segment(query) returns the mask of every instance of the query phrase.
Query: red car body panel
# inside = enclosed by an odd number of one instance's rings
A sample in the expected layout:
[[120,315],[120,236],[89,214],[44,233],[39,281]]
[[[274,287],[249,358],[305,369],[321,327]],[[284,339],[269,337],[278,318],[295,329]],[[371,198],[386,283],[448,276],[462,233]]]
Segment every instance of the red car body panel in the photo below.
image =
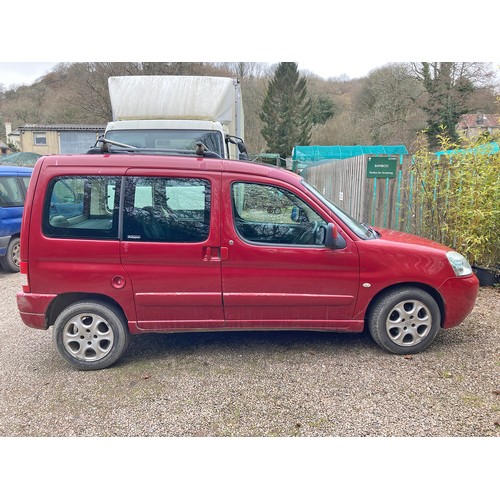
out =
[[[378,239],[357,241],[357,246],[360,253],[360,272],[362,279],[357,309],[355,313],[355,317],[364,317],[367,308],[375,295],[391,286],[409,284],[416,284],[438,292],[445,306],[442,312],[442,327],[447,328],[458,325],[470,312],[474,306],[478,291],[478,281],[475,275],[458,277],[453,274],[450,266],[444,255],[450,249],[433,241],[413,235],[396,231],[377,228],[382,237]],[[366,282],[370,287],[363,286]],[[466,312],[461,316],[462,310]]]

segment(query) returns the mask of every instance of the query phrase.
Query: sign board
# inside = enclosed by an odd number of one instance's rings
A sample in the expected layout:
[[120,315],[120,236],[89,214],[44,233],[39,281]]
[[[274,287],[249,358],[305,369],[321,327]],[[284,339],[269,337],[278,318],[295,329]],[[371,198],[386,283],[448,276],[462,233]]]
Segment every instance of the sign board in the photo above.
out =
[[369,156],[367,163],[367,178],[395,178],[397,169],[397,162],[398,158],[395,156],[383,157],[373,156]]

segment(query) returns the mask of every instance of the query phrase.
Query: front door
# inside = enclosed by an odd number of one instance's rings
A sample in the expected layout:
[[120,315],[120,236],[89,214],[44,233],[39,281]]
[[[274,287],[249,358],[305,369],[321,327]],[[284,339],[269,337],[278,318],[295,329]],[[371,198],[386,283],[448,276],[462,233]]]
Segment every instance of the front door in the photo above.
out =
[[128,172],[125,189],[123,232],[121,247],[121,260],[132,282],[137,316],[138,327],[143,330],[211,329],[223,326],[224,322],[222,308],[220,238],[219,225],[214,222],[219,220],[219,194],[220,174],[187,175],[173,172],[167,176],[143,169]]
[[251,176],[238,176],[223,173],[222,198],[223,210],[222,245],[227,248],[227,259],[222,262],[223,297],[226,326],[236,328],[282,328],[353,329],[352,317],[359,283],[358,253],[355,243],[346,236],[346,248],[333,250],[325,247],[324,240],[329,215],[300,192],[276,180],[265,182],[255,182]]

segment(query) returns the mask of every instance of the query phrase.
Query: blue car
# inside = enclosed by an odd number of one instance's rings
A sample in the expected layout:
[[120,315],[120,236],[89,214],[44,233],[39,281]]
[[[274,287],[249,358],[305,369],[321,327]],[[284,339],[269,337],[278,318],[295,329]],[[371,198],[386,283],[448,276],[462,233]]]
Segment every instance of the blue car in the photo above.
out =
[[20,245],[19,242],[20,230],[25,198],[27,189],[33,169],[28,167],[0,165],[0,264],[5,271],[10,272],[18,272],[20,262],[19,249]]

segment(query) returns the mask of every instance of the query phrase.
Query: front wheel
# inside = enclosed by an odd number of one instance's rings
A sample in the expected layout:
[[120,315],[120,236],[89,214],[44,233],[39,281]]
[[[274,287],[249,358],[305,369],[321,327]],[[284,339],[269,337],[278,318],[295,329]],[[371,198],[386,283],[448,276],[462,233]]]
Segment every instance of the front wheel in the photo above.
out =
[[120,311],[112,305],[91,301],[81,301],[73,304],[64,310],[55,321],[53,329],[53,341],[58,352],[67,363],[80,370],[94,370],[106,368],[115,363],[127,348],[129,341],[129,333],[125,319]]
[[422,351],[430,345],[436,336],[440,328],[441,316],[440,310],[436,302],[430,294],[418,288],[404,287],[392,290],[379,297],[371,309],[368,316],[367,321],[370,333],[375,342],[386,351],[397,354],[412,354]]

